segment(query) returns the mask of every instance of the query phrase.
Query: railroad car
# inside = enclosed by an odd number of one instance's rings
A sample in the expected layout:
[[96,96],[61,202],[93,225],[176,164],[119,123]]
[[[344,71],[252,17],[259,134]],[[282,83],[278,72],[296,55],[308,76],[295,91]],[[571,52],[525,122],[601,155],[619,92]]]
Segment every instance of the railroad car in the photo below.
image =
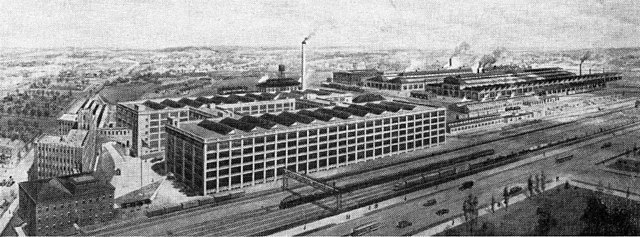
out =
[[573,155],[566,155],[568,156],[559,157],[555,159],[556,163],[563,163],[570,160],[575,156]]

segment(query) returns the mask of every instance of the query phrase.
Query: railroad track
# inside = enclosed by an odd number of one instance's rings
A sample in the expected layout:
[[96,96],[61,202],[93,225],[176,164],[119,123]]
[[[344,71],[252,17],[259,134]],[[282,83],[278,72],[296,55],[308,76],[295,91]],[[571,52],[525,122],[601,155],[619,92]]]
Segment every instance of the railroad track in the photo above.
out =
[[[576,120],[536,129],[507,136],[492,140],[485,141],[478,143],[441,152],[434,153],[424,156],[419,156],[401,161],[396,163],[391,163],[354,172],[348,172],[322,179],[327,181],[335,180],[337,181],[351,176],[373,172],[380,172],[393,170],[419,160],[430,157],[452,153],[473,147],[513,138],[536,132],[548,130],[554,128],[575,124],[586,120],[605,116],[620,112],[630,108],[621,108],[589,116]],[[119,224],[100,229],[90,231],[86,234],[97,235],[112,235],[125,234],[130,231],[138,229],[161,225],[163,223],[169,222],[173,220],[182,219],[186,215],[193,215],[202,214],[208,212],[212,209],[224,208],[224,206],[212,205],[208,205],[178,212],[150,218],[142,222],[134,223]],[[234,214],[233,217],[251,216],[256,211],[248,211],[238,214]],[[264,197],[257,197],[252,199],[246,199],[239,202],[233,202],[236,204],[249,203],[258,198]],[[265,195],[275,194],[282,191],[275,190],[272,192],[265,193]],[[206,222],[213,222],[214,220]]]
[[[275,211],[267,218],[261,217],[247,218],[239,222],[230,221],[228,225],[212,225],[201,226],[200,231],[193,232],[189,231],[180,232],[179,235],[192,235],[223,236],[232,235],[236,236],[257,235],[268,235],[290,227],[332,215],[333,213],[323,209],[313,204],[304,204],[293,208]],[[532,156],[538,155],[546,150],[569,146],[610,134],[618,131],[638,125],[638,123],[632,123],[584,137],[547,147],[516,157],[516,159],[504,161],[474,170],[467,171],[456,175],[452,178],[447,178],[417,187],[409,191],[415,191],[445,182],[468,176],[509,164],[525,159]],[[398,196],[405,195],[407,192],[397,192],[392,190],[395,183],[393,180],[385,183],[368,187],[354,191],[351,195],[343,196],[343,206],[348,210],[356,208],[364,204],[367,205],[371,203]],[[331,199],[321,199],[322,204],[326,206],[333,206],[336,200]]]

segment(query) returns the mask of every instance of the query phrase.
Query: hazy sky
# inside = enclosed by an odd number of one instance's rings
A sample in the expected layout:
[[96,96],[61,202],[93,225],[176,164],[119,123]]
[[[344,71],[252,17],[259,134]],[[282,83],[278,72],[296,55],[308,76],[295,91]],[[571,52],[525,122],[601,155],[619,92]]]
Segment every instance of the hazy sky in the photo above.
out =
[[640,1],[634,0],[606,1],[602,0],[539,1],[535,0],[476,1],[468,0],[385,0],[267,1],[216,1],[86,0],[82,1],[50,0],[43,1],[17,0],[0,0],[0,47],[101,47],[152,48],[195,45],[296,46],[311,32],[317,32],[309,43],[315,46],[357,46],[389,48],[449,49],[465,40],[474,48],[493,48],[499,46],[515,49],[521,47],[550,48],[576,48],[640,46]]

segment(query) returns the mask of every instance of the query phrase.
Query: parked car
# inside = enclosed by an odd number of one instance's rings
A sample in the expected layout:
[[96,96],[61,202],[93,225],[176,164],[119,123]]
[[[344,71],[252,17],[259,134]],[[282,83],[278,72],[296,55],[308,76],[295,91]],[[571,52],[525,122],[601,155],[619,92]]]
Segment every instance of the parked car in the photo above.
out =
[[433,205],[437,204],[437,203],[436,199],[433,199],[429,200],[425,203],[422,205],[425,207],[433,206]]
[[400,221],[399,221],[396,227],[399,228],[404,228],[412,225],[412,223],[408,221],[404,220]]
[[608,142],[604,143],[601,147],[601,149],[607,148],[612,146],[612,143],[611,142]]
[[467,181],[463,183],[459,189],[461,191],[472,188],[474,184],[474,182],[472,181]]
[[437,211],[436,214],[436,215],[441,216],[449,213],[449,210],[447,209],[441,209]]

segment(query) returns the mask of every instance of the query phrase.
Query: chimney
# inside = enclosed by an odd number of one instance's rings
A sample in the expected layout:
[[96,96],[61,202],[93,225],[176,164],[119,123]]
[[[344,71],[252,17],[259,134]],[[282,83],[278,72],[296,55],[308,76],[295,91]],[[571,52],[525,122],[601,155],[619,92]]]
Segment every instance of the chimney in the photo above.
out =
[[450,57],[449,60],[449,68],[452,68],[452,57]]
[[279,66],[278,64],[278,69],[280,78],[284,78],[285,76],[285,65],[281,64]]
[[481,69],[482,65],[481,67],[481,62],[478,62],[477,73],[481,73]]
[[581,77],[582,73],[582,61],[579,65],[579,74]]
[[592,74],[591,67],[589,70],[589,74]]
[[305,61],[305,53],[304,49],[306,44],[306,39],[302,41],[301,46],[301,89],[303,92],[306,88],[305,83],[305,66],[306,68]]

